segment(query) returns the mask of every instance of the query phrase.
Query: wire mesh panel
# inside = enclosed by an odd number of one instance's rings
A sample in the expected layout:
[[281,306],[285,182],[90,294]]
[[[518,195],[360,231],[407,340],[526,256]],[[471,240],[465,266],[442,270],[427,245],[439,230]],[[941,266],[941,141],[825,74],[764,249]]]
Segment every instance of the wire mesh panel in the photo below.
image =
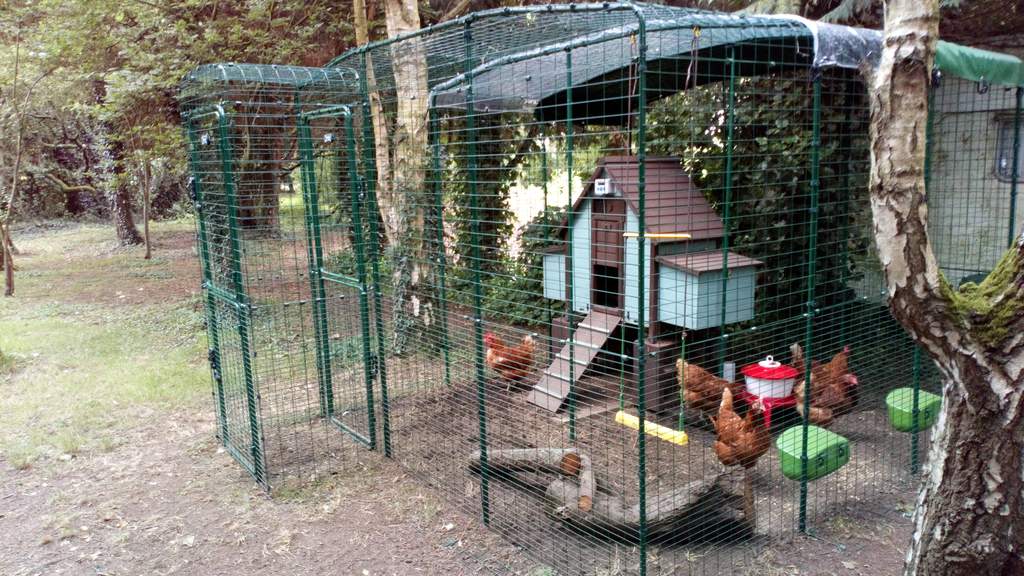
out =
[[1019,147],[1020,121],[1019,88],[990,85],[938,73],[936,87],[931,97],[929,207],[931,237],[935,243],[938,260],[947,278],[954,287],[965,281],[980,282],[994,267],[1019,231],[1022,213],[1016,198],[1020,177],[1020,156],[1015,152]]
[[[323,258],[321,238],[312,231],[320,220],[319,201],[309,206],[305,196],[315,197],[313,182],[319,176],[326,207],[336,206],[351,190],[351,161],[344,151],[356,147],[354,128],[341,133],[342,149],[320,150],[301,137],[304,115],[353,102],[358,77],[348,70],[226,64],[203,66],[189,74],[182,87],[181,106],[190,144],[200,252],[203,264],[214,387],[222,443],[261,483],[274,486],[290,478],[308,479],[311,474],[335,467],[342,446],[329,423],[335,419],[335,403],[349,405],[335,396],[350,393],[352,377],[340,374],[341,385],[333,388],[328,366],[353,362],[348,338],[363,339],[361,332],[327,322],[327,310],[338,308],[337,316],[347,321],[349,313],[340,302],[358,300],[356,289],[344,294],[324,289],[319,264]],[[328,230],[348,221],[333,212],[326,217]],[[299,149],[309,150],[307,166]],[[367,359],[356,355],[359,366]]]
[[[563,574],[712,574],[747,569],[759,549],[848,515],[888,514],[917,478],[939,402],[937,374],[889,314],[873,233],[868,191],[868,100],[863,78],[801,21],[614,3],[502,9],[478,14],[349,52],[324,69],[248,67],[197,71],[185,98],[194,169],[220,430],[236,457],[256,475],[303,476],[342,462],[348,446],[377,448]],[[1020,93],[945,78],[932,97],[928,190],[941,266],[954,284],[991,269],[1018,221]],[[871,44],[871,33],[849,30],[851,45]]]

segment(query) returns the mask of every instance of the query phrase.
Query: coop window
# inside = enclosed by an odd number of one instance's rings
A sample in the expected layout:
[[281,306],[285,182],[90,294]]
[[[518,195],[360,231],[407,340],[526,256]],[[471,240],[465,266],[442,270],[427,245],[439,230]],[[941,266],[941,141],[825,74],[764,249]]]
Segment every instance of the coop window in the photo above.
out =
[[613,308],[620,308],[620,279],[619,268],[612,266],[600,265],[595,264],[593,267],[594,305]]
[[[998,152],[996,156],[996,175],[999,180],[1009,182],[1013,177],[1014,146],[1015,142],[1014,134],[1015,120],[1012,114],[998,120]],[[1024,182],[1024,121],[1021,122],[1022,128],[1019,132],[1020,137],[1017,139],[1021,144],[1023,152],[1017,155],[1017,182]]]

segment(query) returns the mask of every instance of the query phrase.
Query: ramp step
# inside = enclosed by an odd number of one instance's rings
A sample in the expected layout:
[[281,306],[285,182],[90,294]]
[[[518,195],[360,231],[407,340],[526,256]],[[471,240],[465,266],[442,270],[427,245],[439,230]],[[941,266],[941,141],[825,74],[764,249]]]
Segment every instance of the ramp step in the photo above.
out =
[[[622,320],[620,316],[592,310],[578,325],[572,337],[556,355],[550,366],[544,370],[544,374],[526,399],[531,403],[556,413],[565,401],[573,384],[580,379]],[[572,363],[569,362],[570,346],[574,346]],[[572,366],[572,379],[568,376]]]

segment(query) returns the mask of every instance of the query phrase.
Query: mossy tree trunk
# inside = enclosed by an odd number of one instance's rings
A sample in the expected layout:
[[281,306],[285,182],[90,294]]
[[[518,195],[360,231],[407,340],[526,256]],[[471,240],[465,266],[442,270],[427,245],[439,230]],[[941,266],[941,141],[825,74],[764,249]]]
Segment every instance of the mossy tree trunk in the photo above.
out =
[[[428,113],[427,62],[423,46],[419,39],[412,38],[394,46],[391,56],[394,73],[396,106],[391,145],[393,177],[391,183],[392,205],[384,217],[386,223],[393,218],[392,254],[394,261],[393,298],[393,325],[392,350],[398,355],[406,352],[419,327],[432,325],[434,305],[429,290],[434,284],[428,276],[433,273],[427,252],[430,244],[426,227],[426,213],[432,203],[426,184],[426,174],[428,154]],[[386,28],[390,37],[420,29],[419,7],[417,0],[386,0]]]
[[1024,236],[1019,240],[980,286],[969,285],[955,292],[941,274],[928,237],[924,170],[928,92],[938,28],[938,0],[890,0],[886,5],[885,41],[880,66],[871,83],[871,198],[876,241],[887,284],[891,312],[932,357],[942,375],[944,399],[915,516],[915,531],[905,570],[907,575],[999,575],[1024,574],[1024,359]]

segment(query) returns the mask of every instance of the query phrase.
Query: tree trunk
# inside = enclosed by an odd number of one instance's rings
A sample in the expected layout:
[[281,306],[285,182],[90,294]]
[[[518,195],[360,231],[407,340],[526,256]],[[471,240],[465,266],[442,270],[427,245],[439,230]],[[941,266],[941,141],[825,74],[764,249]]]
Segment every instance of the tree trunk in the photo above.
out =
[[[421,290],[421,286],[432,286],[433,282],[428,277],[432,269],[426,257],[429,233],[425,229],[426,209],[431,199],[425,185],[427,160],[427,106],[427,61],[420,39],[411,38],[393,47],[392,58],[396,91],[396,110],[393,135],[393,208],[385,218],[397,217],[397,227],[391,249],[395,259],[393,289],[393,330],[392,347],[395,354],[404,354],[417,331],[417,318],[423,327],[433,323],[433,298]],[[386,0],[386,17],[388,33],[392,37],[420,29],[420,19],[417,0]]]
[[[377,196],[379,207],[378,219],[381,225],[380,229],[387,243],[392,244],[397,243],[398,227],[397,211],[393,194],[390,150],[391,150],[387,121],[384,111],[382,99],[376,83],[376,77],[371,54],[367,54],[365,74],[369,92],[368,96],[374,137],[374,149],[377,180]],[[353,0],[356,42],[359,46],[369,43],[369,32],[365,0]],[[375,239],[380,242],[381,238]]]
[[[143,244],[143,238],[136,227],[132,212],[130,188],[118,177],[117,182],[113,183],[112,188],[109,193],[111,213],[118,241],[121,246],[129,246]],[[121,175],[117,171],[115,174]]]
[[13,296],[15,287],[14,280],[14,265],[11,248],[12,244],[9,237],[9,227],[0,222],[0,266],[4,271],[5,282],[4,283],[4,296],[9,297]]
[[1024,424],[1024,237],[1010,250],[984,282],[954,291],[942,276],[928,237],[924,171],[928,92],[938,27],[938,0],[892,0],[887,4],[885,42],[879,68],[871,83],[871,199],[877,247],[885,275],[892,313],[936,362],[943,379],[944,400],[915,514],[915,531],[905,570],[907,575],[1007,575],[1024,573]]
[[[97,156],[101,159],[99,166],[102,176],[102,180],[111,210],[111,215],[119,245],[125,246],[142,244],[143,240],[135,225],[131,207],[131,197],[125,175],[123,143],[116,139],[112,139],[113,128],[109,120],[100,118],[95,125],[93,143],[97,150]],[[93,98],[96,105],[101,106],[105,102],[106,92],[105,80],[97,79],[92,82]],[[102,110],[98,114],[103,115]]]
[[143,233],[145,249],[144,259],[149,260],[152,256],[152,249],[150,231],[150,213],[152,177],[151,168],[147,160],[143,167],[143,215],[144,226]]

